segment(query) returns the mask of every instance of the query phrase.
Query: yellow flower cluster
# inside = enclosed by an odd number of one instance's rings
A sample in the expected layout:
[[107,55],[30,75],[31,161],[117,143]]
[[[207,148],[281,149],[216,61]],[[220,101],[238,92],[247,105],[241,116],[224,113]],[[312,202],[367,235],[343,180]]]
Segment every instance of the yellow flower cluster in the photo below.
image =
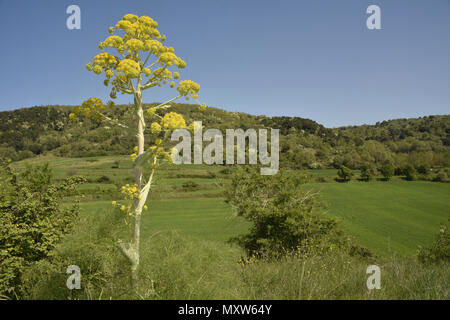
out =
[[99,116],[99,112],[106,109],[106,107],[101,100],[101,99],[94,97],[92,97],[85,101],[83,101],[82,105],[80,107],[76,107],[74,108],[72,113],[68,116],[71,121],[75,121],[77,120],[77,116],[81,114],[87,117],[89,117],[95,119],[99,119],[100,115]]
[[164,81],[167,79],[173,79],[173,75],[171,71],[166,68],[159,68],[155,69],[152,75],[152,78]]
[[152,40],[145,40],[144,43],[144,49],[152,53],[156,56],[158,56],[160,52],[161,52],[163,47],[162,43],[157,40],[150,39]]
[[162,53],[160,56],[159,61],[163,64],[170,66],[174,65],[181,69],[182,67],[183,69],[186,65],[186,63],[180,58],[176,56],[173,52],[173,48],[168,48],[172,50]]
[[132,78],[136,78],[140,75],[141,69],[139,65],[136,61],[129,59],[123,59],[119,64],[117,68],[117,70],[123,72],[127,77]]
[[156,28],[158,25],[158,23],[151,18],[147,16],[140,16],[138,20],[141,24],[146,26]]
[[198,110],[203,112],[203,110],[204,112],[207,108],[206,104],[202,103],[198,108]]
[[125,47],[129,52],[136,52],[140,50],[144,50],[145,48],[144,44],[141,40],[137,39],[131,39],[127,41]]
[[136,145],[133,149],[133,153],[130,155],[130,159],[134,162],[136,159],[138,155],[137,156],[138,151],[138,147]]
[[161,128],[160,124],[156,123],[158,122],[153,122],[150,127],[150,130],[152,134],[156,135],[160,133],[161,132]]
[[138,17],[136,15],[132,14],[127,14],[125,15],[124,15],[122,19],[125,21],[128,21],[133,23],[137,21],[138,19]]
[[137,184],[131,185],[127,184],[124,186],[122,186],[121,191],[122,194],[124,194],[125,199],[133,199],[137,198],[140,199],[140,191],[138,188]]
[[110,70],[106,70],[105,73],[106,77],[109,79],[115,74],[114,71]]
[[145,68],[142,70],[145,75],[148,76],[151,74],[151,69],[149,68]]
[[179,114],[175,112],[172,112],[165,114],[162,120],[161,121],[161,127],[166,128],[164,129],[174,130],[180,128],[185,128],[186,124],[184,118]]
[[109,47],[118,49],[119,52],[123,53],[124,49],[123,40],[120,36],[114,35],[112,35],[99,44],[99,49],[103,50],[104,48]]
[[117,64],[117,58],[110,54],[106,52],[102,52],[94,57],[93,65],[99,65],[105,68],[115,67]]
[[155,141],[155,145],[149,147],[149,149],[156,152],[156,156],[159,158],[167,159],[169,162],[169,163],[173,163],[171,153],[171,148],[170,151],[166,151],[161,145],[162,141],[161,139],[156,139]]
[[177,88],[177,89],[181,96],[186,96],[188,99],[187,95],[191,95],[194,99],[198,98],[198,94],[200,89],[200,85],[190,80],[184,80],[180,82]]
[[118,21],[118,22],[115,27],[116,30],[123,30],[125,31],[133,24],[129,21],[125,20],[122,20]]
[[157,38],[162,38],[159,32],[156,28],[158,25],[158,23],[149,17],[145,16],[138,17],[132,14],[127,14],[116,24],[115,29],[118,30],[122,30],[126,32],[125,37],[129,39],[139,37],[144,39],[148,39],[152,37]]
[[151,117],[155,114],[156,110],[156,108],[152,107],[148,109],[147,108],[147,112],[146,110],[148,116]]
[[[92,71],[97,74],[101,74],[104,69],[106,74],[106,75],[111,77],[114,73],[111,69],[113,69],[117,66],[118,60],[117,58],[106,52],[104,52],[95,56],[94,59],[93,63],[87,63],[86,68],[90,71]],[[112,74],[110,73],[113,72]]]

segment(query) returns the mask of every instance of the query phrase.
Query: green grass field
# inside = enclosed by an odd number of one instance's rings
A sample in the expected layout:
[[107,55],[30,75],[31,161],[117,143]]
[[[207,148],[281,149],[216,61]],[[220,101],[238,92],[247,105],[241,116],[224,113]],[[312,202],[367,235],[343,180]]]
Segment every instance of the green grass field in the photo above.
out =
[[415,253],[419,245],[426,246],[431,242],[441,223],[445,222],[450,215],[450,185],[448,184],[419,181],[393,181],[391,182],[362,182],[314,184],[314,187],[321,190],[322,198],[327,202],[329,214],[338,217],[348,232],[356,238],[360,244],[365,246],[380,254],[387,254],[394,253],[411,255]]
[[[441,223],[445,222],[450,215],[450,184],[418,181],[405,181],[395,180],[388,182],[383,181],[339,183],[334,182],[309,184],[311,188],[320,189],[322,198],[328,205],[328,214],[335,216],[342,222],[342,226],[362,245],[367,247],[379,255],[388,255],[394,253],[402,255],[413,255],[419,246],[426,246],[431,243]],[[220,182],[228,176],[219,172],[224,167],[200,165],[162,166],[158,172],[151,199],[148,203],[149,209],[144,213],[142,229],[143,238],[149,237],[157,231],[174,230],[183,235],[201,239],[223,242],[231,237],[246,231],[249,225],[240,218],[233,217],[232,209],[224,202],[221,196]],[[85,194],[85,199],[80,203],[84,215],[101,214],[108,214],[112,208],[111,201],[119,199],[118,186],[127,183],[133,183],[132,164],[126,156],[66,159],[68,158],[36,158],[27,160],[17,164],[18,168],[23,167],[25,163],[40,164],[48,161],[53,169],[56,179],[61,179],[68,175],[80,174],[86,176],[89,182],[79,188],[81,194]],[[314,176],[331,178],[335,176],[335,170],[307,170]],[[191,180],[199,186],[194,190],[183,190],[182,184]],[[97,180],[104,175],[110,180],[99,184]],[[115,166],[119,160],[119,168]]]

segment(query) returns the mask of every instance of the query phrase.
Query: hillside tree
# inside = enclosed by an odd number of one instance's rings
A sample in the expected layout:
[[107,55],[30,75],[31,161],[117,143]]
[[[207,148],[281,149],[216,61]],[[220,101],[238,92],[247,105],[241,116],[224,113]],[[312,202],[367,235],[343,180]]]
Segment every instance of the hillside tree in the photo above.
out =
[[354,173],[353,172],[351,169],[343,165],[342,165],[338,171],[337,172],[338,177],[344,181],[350,181]]

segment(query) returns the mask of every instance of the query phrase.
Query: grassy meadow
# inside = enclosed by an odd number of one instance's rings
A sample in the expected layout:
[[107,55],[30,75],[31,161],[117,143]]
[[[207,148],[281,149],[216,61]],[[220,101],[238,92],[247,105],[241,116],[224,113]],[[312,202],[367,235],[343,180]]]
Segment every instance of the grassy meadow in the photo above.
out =
[[[380,256],[385,256],[393,254],[410,256],[416,253],[419,246],[428,246],[433,240],[434,234],[450,215],[450,184],[421,181],[405,181],[395,177],[390,181],[375,181],[365,182],[354,180],[347,183],[332,182],[337,170],[326,169],[324,170],[306,170],[298,172],[310,174],[313,178],[320,177],[328,178],[327,182],[307,184],[311,189],[320,190],[322,200],[326,203],[328,214],[337,218],[345,229],[361,244]],[[193,165],[163,165],[158,172],[147,203],[149,208],[144,213],[142,232],[143,239],[158,231],[175,231],[182,235],[205,240],[224,242],[231,237],[246,231],[249,223],[233,215],[232,208],[224,202],[222,195],[222,185],[227,182],[228,177],[221,166]],[[89,182],[78,187],[81,198],[80,208],[83,215],[92,215],[107,214],[112,207],[111,202],[121,198],[118,190],[122,184],[133,183],[133,173],[132,164],[127,155],[83,158],[36,158],[19,162],[17,168],[24,167],[26,163],[39,164],[49,162],[56,179],[62,179],[69,175],[84,175]],[[188,182],[195,182],[195,187],[182,187]]]

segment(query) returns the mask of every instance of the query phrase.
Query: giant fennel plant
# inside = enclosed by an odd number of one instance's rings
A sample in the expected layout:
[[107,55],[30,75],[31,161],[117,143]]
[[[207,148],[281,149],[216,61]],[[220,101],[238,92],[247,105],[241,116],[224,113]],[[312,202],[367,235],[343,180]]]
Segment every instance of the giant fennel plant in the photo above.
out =
[[[171,131],[186,127],[186,123],[182,115],[174,112],[169,112],[170,102],[183,97],[188,101],[190,97],[197,101],[200,85],[190,80],[179,80],[180,76],[178,72],[170,69],[182,69],[186,67],[186,62],[176,55],[173,47],[168,47],[163,44],[166,39],[157,29],[158,23],[148,16],[137,16],[133,14],[126,14],[115,26],[109,28],[110,37],[99,43],[99,49],[103,51],[95,56],[92,62],[87,64],[87,69],[98,75],[105,75],[104,85],[111,86],[110,98],[115,99],[118,93],[134,95],[134,102],[132,106],[136,121],[134,126],[124,124],[107,113],[108,108],[114,108],[114,104],[109,102],[107,107],[100,99],[95,97],[85,100],[80,107],[76,107],[70,115],[71,120],[76,121],[81,117],[87,117],[123,128],[127,132],[136,136],[137,143],[130,158],[134,161],[135,175],[135,184],[122,186],[122,192],[130,205],[120,205],[120,210],[134,221],[131,241],[127,243],[123,241],[118,241],[118,246],[130,262],[132,282],[137,286],[139,261],[140,231],[142,212],[148,208],[145,204],[151,187],[155,171],[160,160],[165,158],[171,162],[170,150],[168,146]],[[173,98],[156,106],[150,107],[145,107],[142,102],[143,91],[155,87],[160,87],[167,84],[172,88],[176,87],[178,94]],[[151,134],[156,142],[145,151],[144,132]],[[201,103],[200,110],[204,110],[207,106]],[[146,119],[152,120],[148,126]],[[117,201],[113,201],[113,205],[117,205]]]

